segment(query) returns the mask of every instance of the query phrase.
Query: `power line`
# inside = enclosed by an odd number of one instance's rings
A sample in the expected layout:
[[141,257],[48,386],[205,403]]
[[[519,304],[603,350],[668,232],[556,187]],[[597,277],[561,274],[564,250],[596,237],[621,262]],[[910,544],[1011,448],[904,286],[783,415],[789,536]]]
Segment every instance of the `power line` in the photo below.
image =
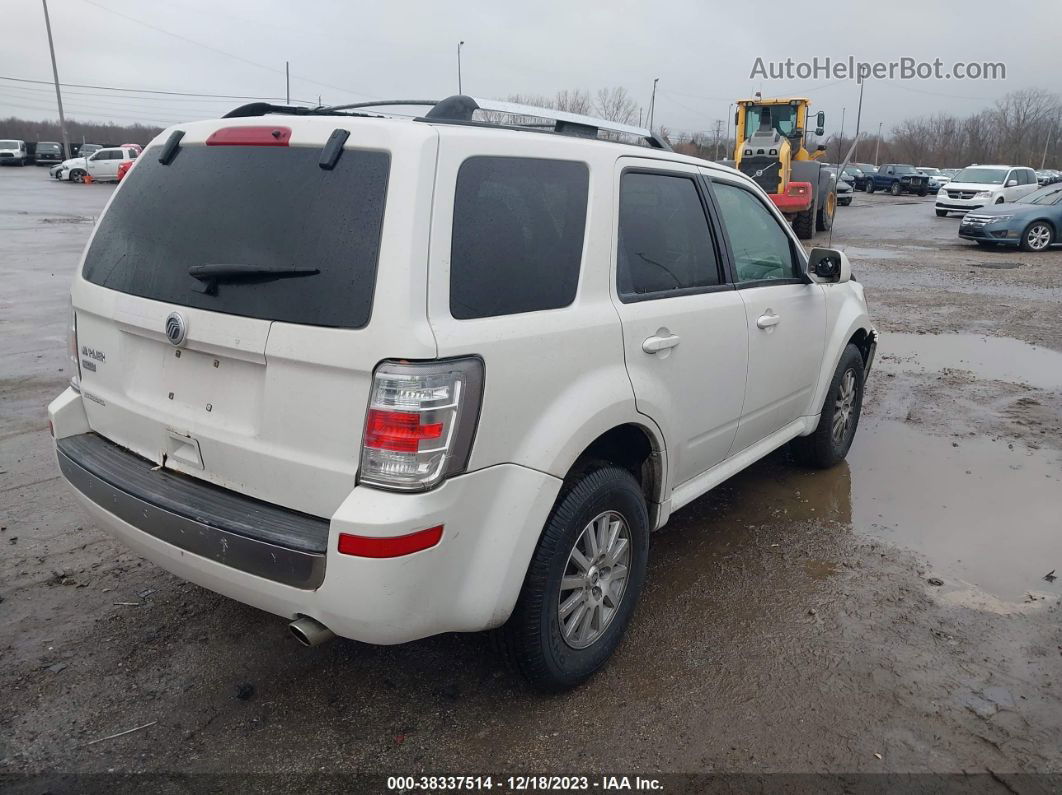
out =
[[[240,99],[266,101],[281,101],[283,97],[271,97],[206,93],[184,92],[150,89],[140,89],[88,84],[60,83],[61,87],[74,87],[121,92],[193,97],[213,97],[229,99]],[[4,80],[25,83],[45,85],[51,86],[53,81],[47,81],[13,77],[0,75],[0,80]],[[307,100],[294,100],[299,103],[309,104],[317,104]]]
[[[81,0],[85,3],[160,33],[259,68],[275,73],[284,74],[284,70],[250,60],[238,55],[173,32],[140,19],[115,10],[91,0]],[[298,79],[357,96],[374,99],[375,97],[348,89],[308,78],[304,77]]]

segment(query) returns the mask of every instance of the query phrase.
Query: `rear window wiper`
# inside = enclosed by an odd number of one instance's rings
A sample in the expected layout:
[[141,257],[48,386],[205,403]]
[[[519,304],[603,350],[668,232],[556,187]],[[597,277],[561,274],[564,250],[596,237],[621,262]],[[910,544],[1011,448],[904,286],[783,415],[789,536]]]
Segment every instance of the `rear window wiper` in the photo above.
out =
[[321,270],[314,268],[257,266],[249,264],[207,264],[189,267],[188,274],[201,282],[192,289],[210,295],[215,294],[219,282],[260,282],[286,278],[310,276],[319,274]]

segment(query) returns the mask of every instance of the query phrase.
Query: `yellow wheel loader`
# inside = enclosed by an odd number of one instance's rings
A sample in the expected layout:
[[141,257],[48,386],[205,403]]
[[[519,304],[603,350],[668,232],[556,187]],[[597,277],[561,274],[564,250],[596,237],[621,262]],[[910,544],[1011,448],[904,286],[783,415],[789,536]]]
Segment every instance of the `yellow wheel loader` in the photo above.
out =
[[[761,186],[792,225],[799,238],[811,239],[816,230],[825,231],[832,227],[837,204],[836,176],[832,170],[817,160],[826,154],[822,145],[812,154],[805,146],[809,113],[809,100],[805,98],[781,98],[765,99],[758,94],[754,98],[737,101],[734,166]],[[820,111],[815,118],[816,124],[815,134],[820,136],[824,134],[825,114]]]

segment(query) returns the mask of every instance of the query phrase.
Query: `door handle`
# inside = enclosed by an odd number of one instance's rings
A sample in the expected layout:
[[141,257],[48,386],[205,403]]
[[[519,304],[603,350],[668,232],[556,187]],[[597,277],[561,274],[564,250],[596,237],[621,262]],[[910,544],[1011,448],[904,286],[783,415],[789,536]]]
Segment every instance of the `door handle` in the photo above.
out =
[[771,313],[768,309],[768,312],[760,316],[756,321],[757,327],[764,330],[770,328],[779,324],[781,319],[779,315]]
[[672,334],[664,336],[660,335],[652,336],[644,340],[642,344],[642,348],[645,353],[654,354],[664,350],[674,348],[679,344],[680,340],[679,336]]

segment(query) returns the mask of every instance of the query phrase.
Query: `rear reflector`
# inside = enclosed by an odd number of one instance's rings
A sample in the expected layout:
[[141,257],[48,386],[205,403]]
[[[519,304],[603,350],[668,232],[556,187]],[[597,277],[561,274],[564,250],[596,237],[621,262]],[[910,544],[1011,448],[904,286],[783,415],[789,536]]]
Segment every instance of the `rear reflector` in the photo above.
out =
[[439,543],[444,529],[443,524],[428,529],[397,537],[367,537],[344,533],[339,534],[338,547],[339,553],[349,555],[370,558],[391,558],[407,555],[433,547]]
[[207,138],[206,145],[211,146],[288,146],[291,135],[290,127],[268,126],[242,126],[218,129]]

